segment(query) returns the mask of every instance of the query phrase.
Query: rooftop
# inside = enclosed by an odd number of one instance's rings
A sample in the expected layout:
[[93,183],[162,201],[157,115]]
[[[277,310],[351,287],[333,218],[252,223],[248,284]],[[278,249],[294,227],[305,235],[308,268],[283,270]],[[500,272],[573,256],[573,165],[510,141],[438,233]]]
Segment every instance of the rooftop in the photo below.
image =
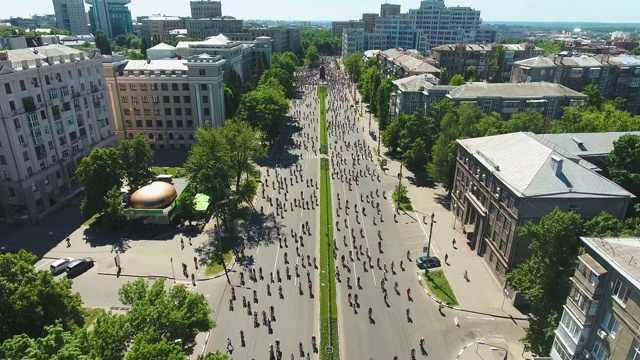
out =
[[559,56],[539,57],[527,59],[515,62],[514,64],[522,65],[532,67],[555,67],[559,66],[580,67],[593,67],[598,68],[604,66],[599,61],[592,56],[588,55],[581,55],[579,56]]
[[152,16],[142,20],[143,21],[147,20],[150,21],[180,21],[181,19],[180,17],[174,16]]
[[201,47],[215,46],[232,45],[238,42],[230,40],[225,36],[221,34],[220,35],[208,37],[203,41],[182,41],[177,44],[176,48]]
[[165,43],[160,43],[148,49],[149,50],[174,50],[177,48],[175,47]]
[[636,135],[640,135],[640,130],[633,132],[605,132],[583,133],[569,133],[543,134],[537,135],[542,138],[549,141],[574,154],[581,157],[602,156],[609,154],[613,150],[614,144],[622,135],[630,133]]
[[539,99],[544,97],[565,96],[586,99],[586,95],[573,90],[560,84],[543,82],[529,83],[496,83],[472,82],[459,86],[447,96],[452,99],[497,98],[506,98]]
[[55,62],[59,62],[61,55],[65,60],[69,60],[72,54],[79,60],[81,55],[87,58],[96,57],[100,57],[99,53],[90,54],[84,51],[60,44],[49,45],[29,48],[10,50],[6,51],[9,61],[11,61],[13,69],[18,71],[22,69],[22,61],[26,60],[30,68],[36,65],[36,60],[41,60],[43,66],[50,65],[46,62],[48,57],[53,57]]
[[188,61],[186,60],[172,60],[163,59],[159,60],[129,60],[123,71],[142,71],[146,70],[151,71],[161,70],[168,71],[187,71],[188,67],[184,64]]
[[394,48],[384,51],[380,52],[380,55],[391,60],[397,65],[401,67],[407,71],[413,73],[430,73],[439,74],[441,70],[430,64],[426,60],[422,60],[415,57],[407,54],[400,50]]
[[[581,165],[581,161],[573,154],[556,146],[541,142],[535,134],[519,132],[470,139],[458,140],[458,143],[487,168],[492,170],[493,174],[520,197],[553,198],[561,197],[620,198],[631,198],[636,197],[613,182]],[[560,171],[556,172],[554,167],[560,160]]]
[[636,289],[640,289],[640,268],[637,259],[640,259],[640,238],[627,237],[621,238],[616,237],[592,238],[582,237],[581,239],[587,247],[591,249],[606,261],[613,268],[633,284]]
[[426,88],[431,88],[438,84],[439,80],[434,76],[430,74],[422,74],[418,75],[415,75],[392,81],[401,91],[412,92],[416,92],[424,90]]
[[458,43],[460,44],[447,44],[432,48],[433,51],[454,51],[458,48],[465,48],[465,51],[492,51],[492,44],[464,44]]

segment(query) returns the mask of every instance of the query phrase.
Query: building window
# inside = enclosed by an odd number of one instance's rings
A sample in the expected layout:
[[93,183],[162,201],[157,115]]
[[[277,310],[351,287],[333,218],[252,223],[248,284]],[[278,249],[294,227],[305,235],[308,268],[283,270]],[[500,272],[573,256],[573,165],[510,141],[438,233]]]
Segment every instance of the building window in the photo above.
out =
[[627,360],[640,360],[640,343],[638,340],[634,340],[634,342],[632,348],[631,348],[627,357]]
[[609,356],[608,352],[601,342],[596,340],[591,351],[591,353],[596,360],[608,360]]
[[153,103],[159,103],[159,96],[153,96],[152,99]]
[[185,115],[190,116],[192,115],[192,112],[191,108],[186,108],[185,111]]
[[4,155],[0,155],[0,165],[6,165],[6,159]]
[[148,108],[144,108],[144,115],[146,116],[150,116],[151,114],[151,110]]
[[199,75],[201,76],[205,76],[206,72],[205,69],[199,69]]
[[564,346],[558,339],[556,336],[554,339],[553,348],[557,353],[560,356],[561,360],[573,360],[573,357],[569,354],[567,350]]
[[179,104],[180,102],[180,96],[173,96],[173,102]]
[[56,178],[57,180],[61,179],[61,172],[58,170],[56,170]]
[[126,96],[122,95],[121,98],[121,102],[124,103],[128,103],[128,96]]
[[15,189],[13,188],[8,188],[9,196],[11,197],[15,197],[16,195]]
[[185,96],[183,97],[184,103],[190,103],[190,96]]
[[149,103],[148,97],[146,96],[142,96],[142,102],[145,103]]
[[122,83],[120,83],[119,86],[119,90],[122,91],[126,91],[127,89],[126,84]]
[[185,91],[189,91],[189,84],[187,83],[182,83],[182,90]]
[[159,128],[163,128],[163,124],[162,120],[156,120],[156,127]]
[[26,85],[24,81],[25,80],[21,80],[20,79],[19,84],[21,91],[26,91],[27,89],[26,90]]
[[29,159],[29,155],[27,151],[24,151],[23,153],[23,157],[24,161],[28,161]]
[[617,279],[615,284],[613,288],[612,295],[614,298],[624,306],[628,300],[630,291],[628,287],[619,279]]
[[165,103],[165,104],[170,102],[170,96],[163,96],[163,103]]
[[143,91],[147,91],[147,84],[145,83],[141,83],[140,86],[140,90]]
[[179,85],[176,83],[172,83],[172,91],[179,91]]
[[153,123],[152,120],[145,120],[145,123],[147,128],[151,128],[153,127]]
[[168,91],[168,84],[164,83],[162,83],[161,86],[161,90],[164,91]]
[[207,104],[209,101],[209,100],[208,96],[202,96],[202,100],[203,104]]
[[602,328],[604,328],[611,337],[615,338],[619,326],[619,322],[615,317],[610,311],[606,311],[605,315],[601,324]]
[[37,183],[33,182],[35,183],[32,183],[31,188],[34,193],[38,191]]
[[590,306],[589,301],[586,295],[585,295],[580,291],[578,287],[573,284],[570,290],[569,297],[576,305],[581,311],[584,314],[586,314],[588,310],[589,304]]
[[49,185],[50,183],[48,176],[44,178],[44,183],[45,185]]
[[5,86],[5,90],[6,94],[12,94],[12,91],[10,83],[5,83],[4,86]]
[[202,109],[204,110],[204,116],[209,116],[210,114],[210,110],[211,109],[207,108]]
[[129,83],[129,90],[132,91],[137,91],[137,85],[133,83]]
[[182,114],[182,109],[180,108],[175,108],[174,111],[175,111],[175,115],[177,116],[181,116]]
[[172,115],[172,111],[171,108],[164,108],[164,113],[166,116],[170,116]]
[[573,318],[569,312],[566,309],[563,313],[560,323],[570,337],[577,343],[581,342],[583,341],[579,341],[581,330],[582,330],[579,325],[576,319]]

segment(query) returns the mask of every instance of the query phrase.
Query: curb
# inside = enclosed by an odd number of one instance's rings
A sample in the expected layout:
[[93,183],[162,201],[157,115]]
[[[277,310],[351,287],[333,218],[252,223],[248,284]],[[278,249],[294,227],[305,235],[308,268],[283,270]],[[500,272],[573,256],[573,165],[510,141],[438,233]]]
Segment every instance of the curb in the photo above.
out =
[[422,272],[417,272],[418,277],[418,281],[421,286],[425,292],[433,301],[442,306],[450,309],[464,312],[468,312],[479,313],[498,318],[509,319],[523,321],[529,320],[525,317],[514,317],[510,315],[505,315],[493,314],[479,311],[475,310],[467,309],[455,306],[452,306],[438,299],[434,295],[430,294],[422,277]]
[[477,342],[472,342],[467,344],[466,344],[459,352],[457,356],[456,355],[455,360],[458,360],[463,353],[466,349],[467,348],[472,345],[476,343]]
[[[126,277],[146,278],[151,279],[149,278],[172,280],[177,281],[178,279],[169,276],[161,275],[155,275],[151,274],[147,275],[141,275],[125,273],[120,273],[120,274],[108,272],[102,272],[98,269],[97,275],[107,276]],[[225,275],[224,270],[212,276],[196,278],[195,281],[207,281],[219,278]],[[235,258],[231,263],[227,269],[227,272],[230,272],[234,267],[236,263]]]

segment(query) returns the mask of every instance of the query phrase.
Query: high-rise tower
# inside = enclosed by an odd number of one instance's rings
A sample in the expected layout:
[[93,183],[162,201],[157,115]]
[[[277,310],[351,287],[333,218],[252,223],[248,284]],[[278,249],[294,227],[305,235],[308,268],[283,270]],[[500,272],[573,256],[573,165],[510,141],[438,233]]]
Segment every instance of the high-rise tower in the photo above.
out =
[[133,24],[130,10],[126,6],[132,0],[85,0],[85,2],[91,6],[89,10],[89,15],[91,26],[91,31],[94,35],[97,30],[102,30],[110,40],[121,34],[127,34],[133,32]]
[[84,4],[82,0],[53,0],[54,11],[56,18],[56,26],[61,29],[66,29],[78,35],[85,35],[88,33],[88,29]]

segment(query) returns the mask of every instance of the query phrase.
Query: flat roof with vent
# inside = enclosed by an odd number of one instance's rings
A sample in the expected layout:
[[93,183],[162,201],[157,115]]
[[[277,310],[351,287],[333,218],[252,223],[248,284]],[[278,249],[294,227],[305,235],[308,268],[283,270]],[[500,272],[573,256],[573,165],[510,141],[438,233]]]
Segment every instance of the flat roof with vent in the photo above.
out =
[[604,269],[613,268],[630,283],[634,286],[636,292],[640,287],[640,238],[634,237],[582,237],[581,240],[586,244],[586,253],[595,252],[600,258],[598,264]]

